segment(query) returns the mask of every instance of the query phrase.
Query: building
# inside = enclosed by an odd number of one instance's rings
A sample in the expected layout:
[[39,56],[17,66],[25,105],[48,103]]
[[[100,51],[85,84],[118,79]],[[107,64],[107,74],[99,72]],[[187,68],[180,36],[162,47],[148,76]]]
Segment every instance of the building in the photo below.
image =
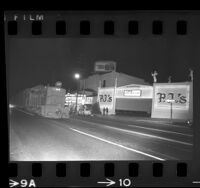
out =
[[132,111],[137,112],[145,112],[149,114],[151,114],[152,101],[153,91],[153,86],[147,85],[132,84],[130,85],[123,86],[116,88],[116,101],[115,110],[118,111],[124,111],[128,112]]
[[[149,85],[149,83],[145,82],[144,79],[139,78],[122,73],[117,72],[115,71],[111,71],[113,72],[105,73],[97,73],[92,75],[85,79],[80,80],[80,90],[90,89],[97,93],[98,91],[98,87],[104,88],[107,87],[114,87],[116,83],[117,87],[128,85],[131,84],[136,84]],[[117,84],[116,82],[117,80]]]
[[115,114],[119,112],[144,112],[150,114],[151,112],[152,105],[153,91],[153,86],[148,85],[134,84],[129,84],[131,85],[127,85],[118,87],[111,87],[99,88],[98,91],[98,100],[100,107],[101,112],[103,113],[103,109],[107,108],[109,112],[107,113],[110,114]]
[[151,117],[154,118],[161,118],[176,119],[189,120],[193,120],[193,82],[176,82],[174,83],[154,83],[153,88],[152,112]]

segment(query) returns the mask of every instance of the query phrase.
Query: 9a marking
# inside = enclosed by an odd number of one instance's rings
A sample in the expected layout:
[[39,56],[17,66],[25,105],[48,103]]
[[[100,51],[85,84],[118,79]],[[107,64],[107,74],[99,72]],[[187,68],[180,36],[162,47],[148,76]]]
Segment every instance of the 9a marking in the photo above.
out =
[[36,187],[35,181],[32,179],[28,180],[24,179],[22,179],[18,182],[14,180],[10,179],[9,182],[9,187],[14,187],[18,186],[23,187]]
[[25,179],[22,179],[20,182],[21,187],[36,187],[35,181],[32,179],[29,181]]

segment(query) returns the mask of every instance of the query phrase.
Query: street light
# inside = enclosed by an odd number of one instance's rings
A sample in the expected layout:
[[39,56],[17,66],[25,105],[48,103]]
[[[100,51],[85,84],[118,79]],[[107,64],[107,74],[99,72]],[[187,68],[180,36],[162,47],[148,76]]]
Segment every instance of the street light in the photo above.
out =
[[[76,95],[76,101],[75,112],[77,115],[77,108],[78,94],[78,87],[79,85],[77,81],[77,88]],[[80,77],[80,74],[79,73],[75,73],[74,76],[76,80],[78,81]]]
[[175,101],[176,100],[170,99],[172,100],[169,99],[165,101],[169,102],[167,103],[170,103],[170,118],[172,122],[172,118],[173,112],[172,110],[173,110],[172,106]]
[[79,80],[78,79],[80,78],[80,74],[79,73],[75,73],[74,75],[75,79]]

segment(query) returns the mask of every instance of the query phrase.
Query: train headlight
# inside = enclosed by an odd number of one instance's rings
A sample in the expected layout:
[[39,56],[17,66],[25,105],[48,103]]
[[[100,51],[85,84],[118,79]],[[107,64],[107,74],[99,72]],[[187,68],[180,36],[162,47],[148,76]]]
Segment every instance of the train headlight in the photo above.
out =
[[9,103],[9,108],[14,108],[15,106],[16,105],[10,104]]
[[192,120],[187,120],[187,123],[190,127],[192,124]]

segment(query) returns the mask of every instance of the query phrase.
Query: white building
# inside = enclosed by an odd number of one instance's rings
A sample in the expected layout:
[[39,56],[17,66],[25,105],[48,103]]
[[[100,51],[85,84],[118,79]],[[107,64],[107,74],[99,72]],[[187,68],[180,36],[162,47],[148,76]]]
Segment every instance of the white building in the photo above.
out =
[[98,101],[100,105],[101,112],[103,113],[103,108],[108,108],[109,114],[115,114],[117,110],[118,111],[133,112],[145,112],[150,114],[151,112],[152,105],[153,91],[153,86],[148,85],[132,84],[131,85],[127,85],[119,87],[113,87],[99,88],[98,91]]

